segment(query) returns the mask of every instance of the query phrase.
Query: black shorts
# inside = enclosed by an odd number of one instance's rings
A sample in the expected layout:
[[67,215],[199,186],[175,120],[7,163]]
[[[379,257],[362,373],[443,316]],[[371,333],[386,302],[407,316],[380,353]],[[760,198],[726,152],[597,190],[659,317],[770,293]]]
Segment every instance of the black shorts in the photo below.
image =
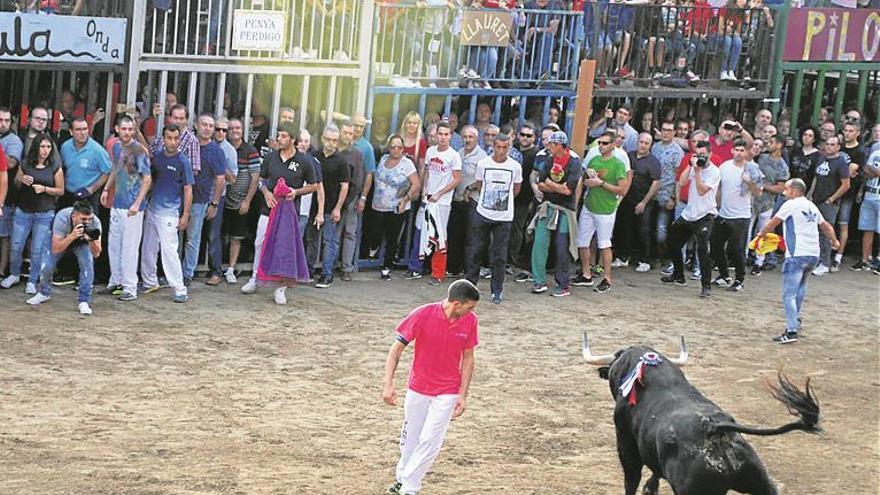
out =
[[238,240],[246,238],[248,234],[248,215],[241,215],[238,209],[225,209],[223,217],[223,231],[233,239],[238,239]]

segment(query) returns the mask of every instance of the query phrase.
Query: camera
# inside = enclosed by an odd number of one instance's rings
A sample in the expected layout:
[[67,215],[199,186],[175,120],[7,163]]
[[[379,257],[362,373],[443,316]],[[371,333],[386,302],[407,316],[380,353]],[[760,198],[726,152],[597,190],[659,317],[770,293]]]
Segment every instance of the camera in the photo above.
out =
[[703,156],[697,156],[695,162],[696,166],[702,169],[704,169],[708,166],[709,162],[707,157]]
[[83,234],[89,239],[82,238],[77,241],[86,242],[93,241],[99,239],[101,236],[101,231],[99,228],[89,229],[86,224],[79,224],[74,228],[83,227]]

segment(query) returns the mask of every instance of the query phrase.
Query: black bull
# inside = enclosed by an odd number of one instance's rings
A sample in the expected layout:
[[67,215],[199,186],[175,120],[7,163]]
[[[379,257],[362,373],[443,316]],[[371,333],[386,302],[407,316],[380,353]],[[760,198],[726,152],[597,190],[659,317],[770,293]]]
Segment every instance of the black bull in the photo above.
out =
[[661,355],[662,362],[654,366],[645,366],[642,383],[637,386],[637,402],[634,406],[620,394],[618,387],[645,354],[655,350],[642,346],[631,347],[608,356],[592,356],[586,333],[583,346],[584,358],[588,363],[601,366],[599,375],[608,378],[612,394],[616,402],[614,416],[619,457],[624,473],[626,495],[635,495],[640,482],[643,465],[653,472],[644,489],[644,494],[656,494],[660,478],[666,479],[676,495],[724,495],[730,490],[753,495],[774,495],[778,493],[758,455],[740,434],[774,435],[796,430],[819,432],[819,406],[813,394],[808,377],[803,393],[780,373],[778,387],[770,386],[771,394],[783,403],[799,420],[774,429],[751,428],[737,424],[734,418],[708,399],[689,383],[679,368],[688,358],[683,336],[681,337],[681,358],[671,359]]

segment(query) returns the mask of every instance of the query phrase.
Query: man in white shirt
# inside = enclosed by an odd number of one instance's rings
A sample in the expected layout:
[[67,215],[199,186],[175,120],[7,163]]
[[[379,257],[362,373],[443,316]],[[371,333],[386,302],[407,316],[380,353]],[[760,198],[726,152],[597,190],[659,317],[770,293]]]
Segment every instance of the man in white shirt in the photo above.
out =
[[670,228],[667,242],[668,254],[673,262],[673,274],[661,277],[661,281],[685,287],[687,283],[684,274],[684,262],[681,249],[691,238],[695,236],[697,254],[701,271],[701,297],[709,297],[711,293],[711,284],[712,262],[709,255],[708,246],[714,220],[718,212],[716,204],[716,194],[720,181],[720,171],[709,162],[711,144],[707,141],[701,141],[695,144],[695,151],[687,168],[682,173],[676,187],[683,187],[689,180],[689,200],[680,217],[674,221]]
[[[439,237],[446,238],[446,234],[454,190],[461,179],[462,162],[459,153],[450,147],[451,129],[448,123],[441,121],[437,126],[437,134],[438,144],[429,148],[426,152],[423,184],[425,184],[423,203],[436,203],[438,207],[437,229],[443,234]],[[431,257],[431,278],[430,283],[434,285],[439,284],[445,278],[447,263],[447,253],[446,246],[442,246]],[[424,213],[424,207],[419,213],[421,217]],[[415,242],[419,242],[419,236],[415,236]]]
[[493,156],[482,159],[477,165],[474,183],[468,187],[472,194],[479,194],[476,209],[471,218],[466,260],[466,278],[476,286],[479,280],[480,264],[482,254],[488,245],[492,273],[491,284],[492,299],[495,304],[501,304],[508,245],[514,214],[514,199],[519,193],[523,179],[521,165],[509,156],[512,141],[508,135],[500,133],[493,143]]
[[819,262],[819,230],[831,240],[832,249],[836,250],[840,245],[832,225],[826,221],[817,207],[810,201],[805,198],[806,184],[800,179],[792,179],[786,182],[783,194],[788,200],[782,205],[777,213],[763,228],[757,236],[759,242],[782,222],[785,242],[785,260],[782,267],[783,283],[783,293],[782,298],[786,319],[786,329],[781,335],[773,338],[774,342],[785,344],[797,341],[800,324],[800,316],[806,291],[807,276]]
[[[714,221],[710,244],[710,250],[719,274],[715,281],[715,285],[728,288],[731,292],[742,291],[745,274],[745,249],[751,217],[752,194],[761,194],[761,189],[751,178],[746,168],[748,160],[748,146],[744,140],[736,140],[733,149],[734,159],[725,161],[719,168],[720,178],[718,197],[720,206],[718,217]],[[732,246],[731,250],[734,257],[735,278],[732,282],[729,276],[727,253],[728,245]]]

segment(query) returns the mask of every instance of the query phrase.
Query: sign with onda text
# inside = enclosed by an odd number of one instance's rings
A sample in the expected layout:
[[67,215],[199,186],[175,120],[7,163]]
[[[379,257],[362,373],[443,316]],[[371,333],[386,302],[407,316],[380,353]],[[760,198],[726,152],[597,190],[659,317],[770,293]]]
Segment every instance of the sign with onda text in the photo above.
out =
[[285,12],[261,10],[253,10],[235,9],[234,16],[231,48],[235,50],[244,51],[266,51],[279,52],[284,50],[287,14]]
[[99,64],[121,64],[125,63],[126,34],[127,20],[119,18],[106,18],[54,15],[39,13],[0,13],[0,60],[15,61],[57,62]]

